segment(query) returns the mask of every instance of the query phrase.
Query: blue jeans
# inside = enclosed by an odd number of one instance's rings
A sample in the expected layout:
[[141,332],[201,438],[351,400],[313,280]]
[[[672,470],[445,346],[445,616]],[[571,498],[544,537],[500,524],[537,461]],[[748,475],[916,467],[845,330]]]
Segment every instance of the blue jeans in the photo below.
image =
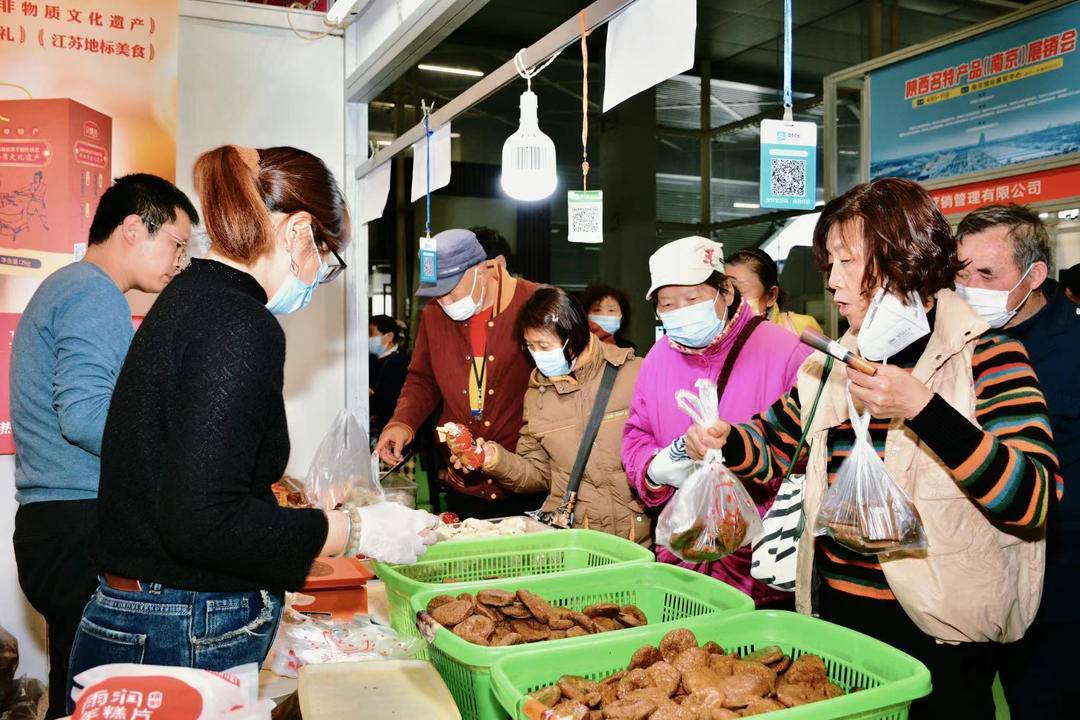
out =
[[[275,636],[282,612],[282,597],[268,591],[238,592],[201,592],[173,589],[154,583],[143,583],[141,591],[120,591],[99,580],[99,587],[85,608],[72,648],[68,678],[68,698],[74,678],[82,671],[105,664],[126,663],[189,667],[218,671],[253,662],[261,664],[268,652]],[[68,699],[68,712],[73,711],[73,702]]]

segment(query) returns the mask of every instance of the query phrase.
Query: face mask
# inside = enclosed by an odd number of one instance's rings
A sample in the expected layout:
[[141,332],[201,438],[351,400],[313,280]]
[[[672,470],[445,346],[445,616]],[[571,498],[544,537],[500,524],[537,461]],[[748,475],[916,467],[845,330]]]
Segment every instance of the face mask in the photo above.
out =
[[611,316],[613,315],[589,315],[588,319],[600,327],[605,331],[611,334],[616,333],[621,326],[622,319],[621,315]]
[[909,297],[907,306],[896,295],[881,288],[876,293],[869,307],[863,324],[857,335],[858,348],[863,358],[876,362],[884,361],[931,332],[920,293],[915,292]]
[[708,345],[724,328],[724,319],[717,316],[715,305],[716,299],[720,296],[717,290],[717,295],[712,299],[660,314],[660,318],[669,337],[681,345],[691,348],[702,348]]
[[1018,305],[1012,310],[1008,310],[1008,297],[1011,293],[1027,276],[1033,266],[1029,266],[1018,282],[1009,290],[996,290],[980,288],[973,288],[959,284],[956,285],[956,291],[971,307],[975,312],[988,322],[991,328],[997,329],[1003,327],[1015,317],[1021,307],[1025,304],[1033,289],[1032,287]]
[[566,360],[564,351],[568,342],[568,339],[561,348],[553,350],[539,351],[528,350],[531,355],[538,370],[547,377],[557,377],[566,375],[571,372],[573,365],[570,361]]
[[377,357],[382,355],[386,348],[382,336],[368,337],[369,345],[369,353]]
[[[274,315],[287,315],[302,309],[310,303],[314,289],[325,277],[329,269],[328,265],[320,260],[320,266],[315,278],[309,285],[304,283],[298,278],[299,268],[295,261],[291,259],[290,272],[284,282],[267,304],[266,306]],[[311,241],[318,257],[318,249],[315,243],[313,229],[309,228],[311,235]]]
[[481,293],[480,301],[474,301],[472,295],[480,275],[477,270],[474,275],[474,279],[469,294],[458,300],[445,305],[440,304],[443,310],[452,320],[460,322],[467,320],[475,315],[483,306],[483,300],[486,289],[486,283]]

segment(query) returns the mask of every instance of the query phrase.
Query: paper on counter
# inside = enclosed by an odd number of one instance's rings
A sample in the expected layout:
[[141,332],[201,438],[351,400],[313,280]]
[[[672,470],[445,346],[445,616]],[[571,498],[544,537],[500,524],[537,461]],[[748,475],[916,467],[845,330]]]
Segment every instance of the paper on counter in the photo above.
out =
[[691,69],[694,63],[696,23],[696,0],[639,0],[613,19],[608,26],[605,63],[605,81],[603,111],[606,112],[624,100],[669,78]]
[[362,224],[381,218],[386,205],[389,194],[391,182],[391,162],[387,161],[370,172],[361,180],[361,207],[360,220]]
[[451,123],[446,124],[434,130],[430,138],[424,138],[413,144],[413,167],[411,201],[414,202],[426,195],[428,150],[427,143],[430,139],[430,190],[433,192],[449,184],[451,176]]

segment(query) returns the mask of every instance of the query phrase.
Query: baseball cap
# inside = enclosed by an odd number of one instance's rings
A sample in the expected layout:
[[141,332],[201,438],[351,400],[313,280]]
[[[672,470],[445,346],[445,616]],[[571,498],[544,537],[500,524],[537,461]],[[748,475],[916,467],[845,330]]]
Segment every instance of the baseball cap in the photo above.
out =
[[651,300],[653,295],[659,288],[670,285],[698,285],[705,282],[714,272],[724,273],[723,251],[722,244],[700,236],[689,236],[667,243],[656,251],[649,259],[649,267],[651,278],[651,285],[646,295],[646,300]]
[[451,229],[440,232],[433,237],[436,247],[436,273],[437,281],[433,284],[421,283],[414,295],[422,297],[441,297],[452,291],[467,270],[487,259],[486,253],[474,233],[465,229]]

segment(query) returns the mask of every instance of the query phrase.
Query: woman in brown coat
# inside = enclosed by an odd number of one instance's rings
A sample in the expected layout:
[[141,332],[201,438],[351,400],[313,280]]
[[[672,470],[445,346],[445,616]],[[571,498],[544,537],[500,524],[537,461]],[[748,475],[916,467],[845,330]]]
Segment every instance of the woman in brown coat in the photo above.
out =
[[608,364],[616,368],[615,380],[579,487],[574,512],[574,526],[608,532],[649,547],[652,542],[651,520],[631,490],[621,464],[622,435],[641,361],[632,350],[601,342],[589,332],[587,318],[579,303],[560,288],[547,287],[537,290],[519,313],[517,333],[536,364],[524,400],[524,421],[515,453],[494,442],[482,442],[485,454],[484,471],[512,493],[548,492],[542,511],[557,511],[562,503],[584,432]]

